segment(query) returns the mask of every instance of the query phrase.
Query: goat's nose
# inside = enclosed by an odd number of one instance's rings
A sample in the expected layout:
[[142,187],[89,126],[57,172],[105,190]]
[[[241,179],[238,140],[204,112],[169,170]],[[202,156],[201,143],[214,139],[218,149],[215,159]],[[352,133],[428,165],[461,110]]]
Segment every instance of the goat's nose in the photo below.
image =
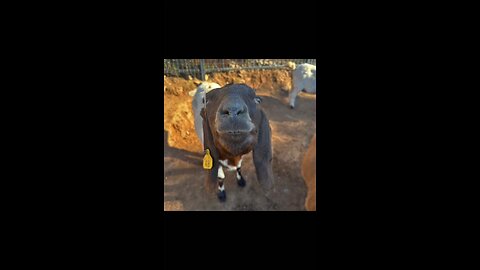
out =
[[234,104],[229,106],[228,106],[224,108],[223,114],[229,115],[229,116],[233,117],[241,114],[245,112],[246,112],[246,106],[244,105],[238,104]]

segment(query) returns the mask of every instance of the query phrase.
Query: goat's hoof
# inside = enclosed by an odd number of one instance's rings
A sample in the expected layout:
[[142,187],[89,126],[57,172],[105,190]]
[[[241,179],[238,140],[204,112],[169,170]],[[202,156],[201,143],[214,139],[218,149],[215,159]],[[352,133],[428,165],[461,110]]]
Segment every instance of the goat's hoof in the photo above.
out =
[[241,179],[237,181],[237,182],[240,187],[244,187],[246,184],[246,182],[243,177]]
[[294,109],[294,106],[292,105],[289,106],[291,107],[289,108]]
[[218,199],[222,202],[225,202],[226,200],[226,195],[225,191],[219,191],[217,194]]

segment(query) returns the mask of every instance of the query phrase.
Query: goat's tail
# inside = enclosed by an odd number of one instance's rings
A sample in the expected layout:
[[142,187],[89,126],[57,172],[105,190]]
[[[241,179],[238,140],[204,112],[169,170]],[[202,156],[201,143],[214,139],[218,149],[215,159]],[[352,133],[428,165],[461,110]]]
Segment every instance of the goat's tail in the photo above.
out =
[[287,64],[287,66],[293,70],[296,68],[296,64],[293,62],[289,61]]

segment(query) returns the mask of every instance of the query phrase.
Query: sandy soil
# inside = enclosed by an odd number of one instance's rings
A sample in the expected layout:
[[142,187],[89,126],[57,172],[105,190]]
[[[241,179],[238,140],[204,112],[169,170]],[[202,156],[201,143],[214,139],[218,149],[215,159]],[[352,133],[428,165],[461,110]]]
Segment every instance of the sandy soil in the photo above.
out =
[[202,168],[202,146],[194,130],[191,102],[192,98],[187,93],[196,88],[194,80],[175,77],[164,77],[164,211],[184,210],[188,211],[197,210],[201,211],[220,210],[261,211],[305,211],[304,203],[307,191],[305,183],[301,175],[301,162],[311,139],[316,130],[316,95],[302,93],[297,97],[295,110],[290,109],[287,101],[289,90],[291,86],[291,76],[289,70],[278,70],[260,71],[240,71],[225,73],[217,73],[209,76],[207,80],[223,85],[230,83],[245,83],[254,88],[263,99],[262,105],[269,119],[272,132],[273,156],[273,169],[275,177],[276,191],[267,199],[256,180],[256,176],[251,153],[245,155],[242,165],[242,174],[248,183],[243,189],[236,184],[234,172],[226,172],[225,189],[227,193],[227,202],[219,202],[215,194],[207,191],[204,186],[204,179],[206,171]]

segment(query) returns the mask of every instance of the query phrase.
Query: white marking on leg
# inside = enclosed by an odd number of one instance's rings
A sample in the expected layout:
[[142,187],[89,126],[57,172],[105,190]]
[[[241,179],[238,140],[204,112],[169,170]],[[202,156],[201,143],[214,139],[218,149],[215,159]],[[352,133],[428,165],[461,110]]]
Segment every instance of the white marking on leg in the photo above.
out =
[[224,191],[224,185],[223,180],[225,177],[222,167],[223,166],[219,166],[218,171],[218,179],[220,179],[218,183],[218,187],[219,191]]
[[219,160],[219,161],[222,165],[226,167],[227,165],[228,167],[228,162],[227,164],[228,160]]
[[232,171],[237,169],[237,167],[236,166],[232,166],[228,164],[228,160],[227,159],[225,160],[219,160],[219,161],[228,171]]
[[223,166],[219,166],[218,171],[218,178],[223,180],[225,177],[222,167]]
[[241,158],[239,162],[238,161],[237,172],[237,180],[240,180],[241,179],[241,175],[240,175],[239,171],[241,167],[241,164],[243,159]]

